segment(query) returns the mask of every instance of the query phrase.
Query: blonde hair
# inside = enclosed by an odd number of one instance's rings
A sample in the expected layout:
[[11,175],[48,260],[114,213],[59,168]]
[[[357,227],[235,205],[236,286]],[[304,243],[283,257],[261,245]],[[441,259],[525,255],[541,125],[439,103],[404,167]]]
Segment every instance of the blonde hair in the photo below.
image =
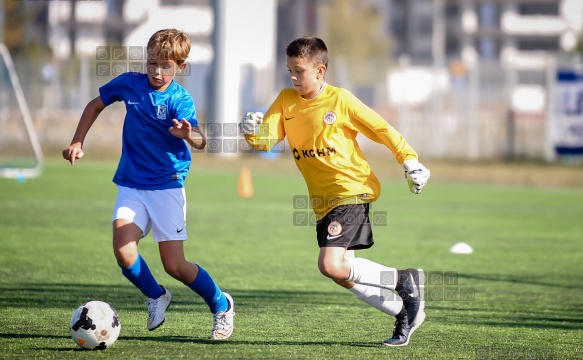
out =
[[182,31],[175,29],[164,29],[158,31],[151,36],[147,44],[148,60],[153,58],[174,60],[179,65],[185,62],[189,54],[191,44],[189,35]]

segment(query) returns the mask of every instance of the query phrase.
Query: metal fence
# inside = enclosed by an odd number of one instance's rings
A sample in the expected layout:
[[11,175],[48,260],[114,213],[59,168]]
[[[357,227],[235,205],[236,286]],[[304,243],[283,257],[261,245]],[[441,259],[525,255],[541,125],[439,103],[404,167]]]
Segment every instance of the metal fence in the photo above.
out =
[[[422,156],[440,159],[486,160],[517,159],[539,160],[545,157],[545,130],[546,108],[533,112],[519,112],[511,110],[510,101],[512,94],[510,90],[521,79],[496,63],[483,63],[460,74],[450,67],[422,69],[429,75],[425,84],[426,95],[420,102],[392,101],[400,90],[406,92],[412,89],[391,88],[389,78],[379,77],[378,83],[351,90],[385,117],[389,123],[396,127]],[[15,58],[15,62],[41,143],[45,148],[61,148],[70,140],[83,108],[91,98],[98,95],[98,88],[116,75],[110,72],[108,76],[99,75],[95,59],[72,59],[66,62],[47,65],[40,59]],[[120,146],[119,137],[112,136],[112,132],[121,131],[125,108],[120,104],[104,111],[95,125],[88,140],[93,147],[104,147],[114,150]],[[205,101],[197,100],[203,95],[208,96],[208,69],[192,68],[190,77],[178,80],[193,89],[201,121],[205,122]],[[549,77],[545,72],[553,70],[549,68],[539,74],[537,81],[539,86],[546,91]],[[405,73],[416,68],[406,65],[401,65],[392,70],[391,74]]]
[[[429,95],[424,102],[414,105],[402,104],[394,108],[396,126],[417,151],[426,157],[471,160],[528,159],[543,159],[545,150],[545,107],[535,111],[523,112],[512,110],[511,103],[512,94],[511,90],[516,84],[507,70],[495,63],[484,63],[470,69],[462,75],[455,75],[447,68],[435,68],[425,69],[433,74],[429,79],[449,78],[445,86],[437,81],[429,84]],[[546,89],[546,83],[539,83],[540,89]],[[403,68],[397,71],[407,71]]]

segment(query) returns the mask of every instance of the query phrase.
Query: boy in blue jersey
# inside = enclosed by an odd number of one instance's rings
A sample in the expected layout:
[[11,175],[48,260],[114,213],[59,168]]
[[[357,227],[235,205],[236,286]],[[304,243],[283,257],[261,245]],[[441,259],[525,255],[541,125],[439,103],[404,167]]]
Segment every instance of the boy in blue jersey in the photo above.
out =
[[122,152],[118,167],[113,179],[118,188],[113,220],[113,243],[114,253],[123,275],[146,296],[149,313],[146,329],[154,330],[164,322],[166,310],[172,299],[170,292],[157,283],[144,260],[138,252],[138,242],[152,230],[154,241],[158,243],[160,255],[165,271],[174,278],[184,283],[204,299],[213,315],[214,321],[211,338],[217,340],[228,339],[233,331],[234,302],[231,296],[221,291],[217,284],[201,266],[186,261],[182,243],[187,239],[186,222],[186,201],[184,189],[184,181],[188,173],[191,161],[189,145],[197,149],[203,149],[207,141],[199,129],[194,103],[190,94],[174,80],[175,75],[186,67],[185,61],[190,51],[190,39],[186,33],[173,29],[165,29],[152,34],[147,46],[147,74],[125,73],[115,78],[99,89],[100,96],[90,101],[83,112],[70,146],[63,150],[63,157],[73,165],[84,155],[82,148],[85,137],[94,121],[105,107],[117,101],[124,101],[127,111],[124,122],[122,137]]

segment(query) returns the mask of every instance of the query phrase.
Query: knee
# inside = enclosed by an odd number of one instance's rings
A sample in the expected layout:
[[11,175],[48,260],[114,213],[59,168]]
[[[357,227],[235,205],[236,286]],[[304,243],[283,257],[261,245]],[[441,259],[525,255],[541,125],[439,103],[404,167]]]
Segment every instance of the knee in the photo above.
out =
[[323,275],[334,280],[344,280],[348,278],[348,275],[345,276],[342,266],[338,263],[329,261],[325,262],[326,261],[321,261],[318,265],[319,270],[321,273]]
[[114,255],[116,259],[118,264],[123,268],[128,268],[132,266],[135,262],[137,258],[137,253],[135,250],[128,247],[123,247],[121,248],[114,248]]
[[196,268],[194,264],[189,263],[186,261],[166,261],[162,263],[166,273],[175,279],[184,283],[184,284],[188,284],[192,282],[196,277],[195,270]]
[[182,275],[181,268],[180,264],[174,263],[163,263],[164,269],[166,273],[175,279],[180,280],[181,280]]

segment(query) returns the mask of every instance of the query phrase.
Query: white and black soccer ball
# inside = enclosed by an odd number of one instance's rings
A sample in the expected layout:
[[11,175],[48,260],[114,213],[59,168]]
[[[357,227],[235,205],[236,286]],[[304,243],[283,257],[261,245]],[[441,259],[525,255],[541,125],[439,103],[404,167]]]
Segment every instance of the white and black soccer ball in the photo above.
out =
[[70,329],[71,335],[76,344],[84,349],[97,350],[103,350],[113,345],[117,340],[121,330],[121,325],[118,314],[110,304],[100,301],[90,301],[78,307],[74,312],[70,321]]

